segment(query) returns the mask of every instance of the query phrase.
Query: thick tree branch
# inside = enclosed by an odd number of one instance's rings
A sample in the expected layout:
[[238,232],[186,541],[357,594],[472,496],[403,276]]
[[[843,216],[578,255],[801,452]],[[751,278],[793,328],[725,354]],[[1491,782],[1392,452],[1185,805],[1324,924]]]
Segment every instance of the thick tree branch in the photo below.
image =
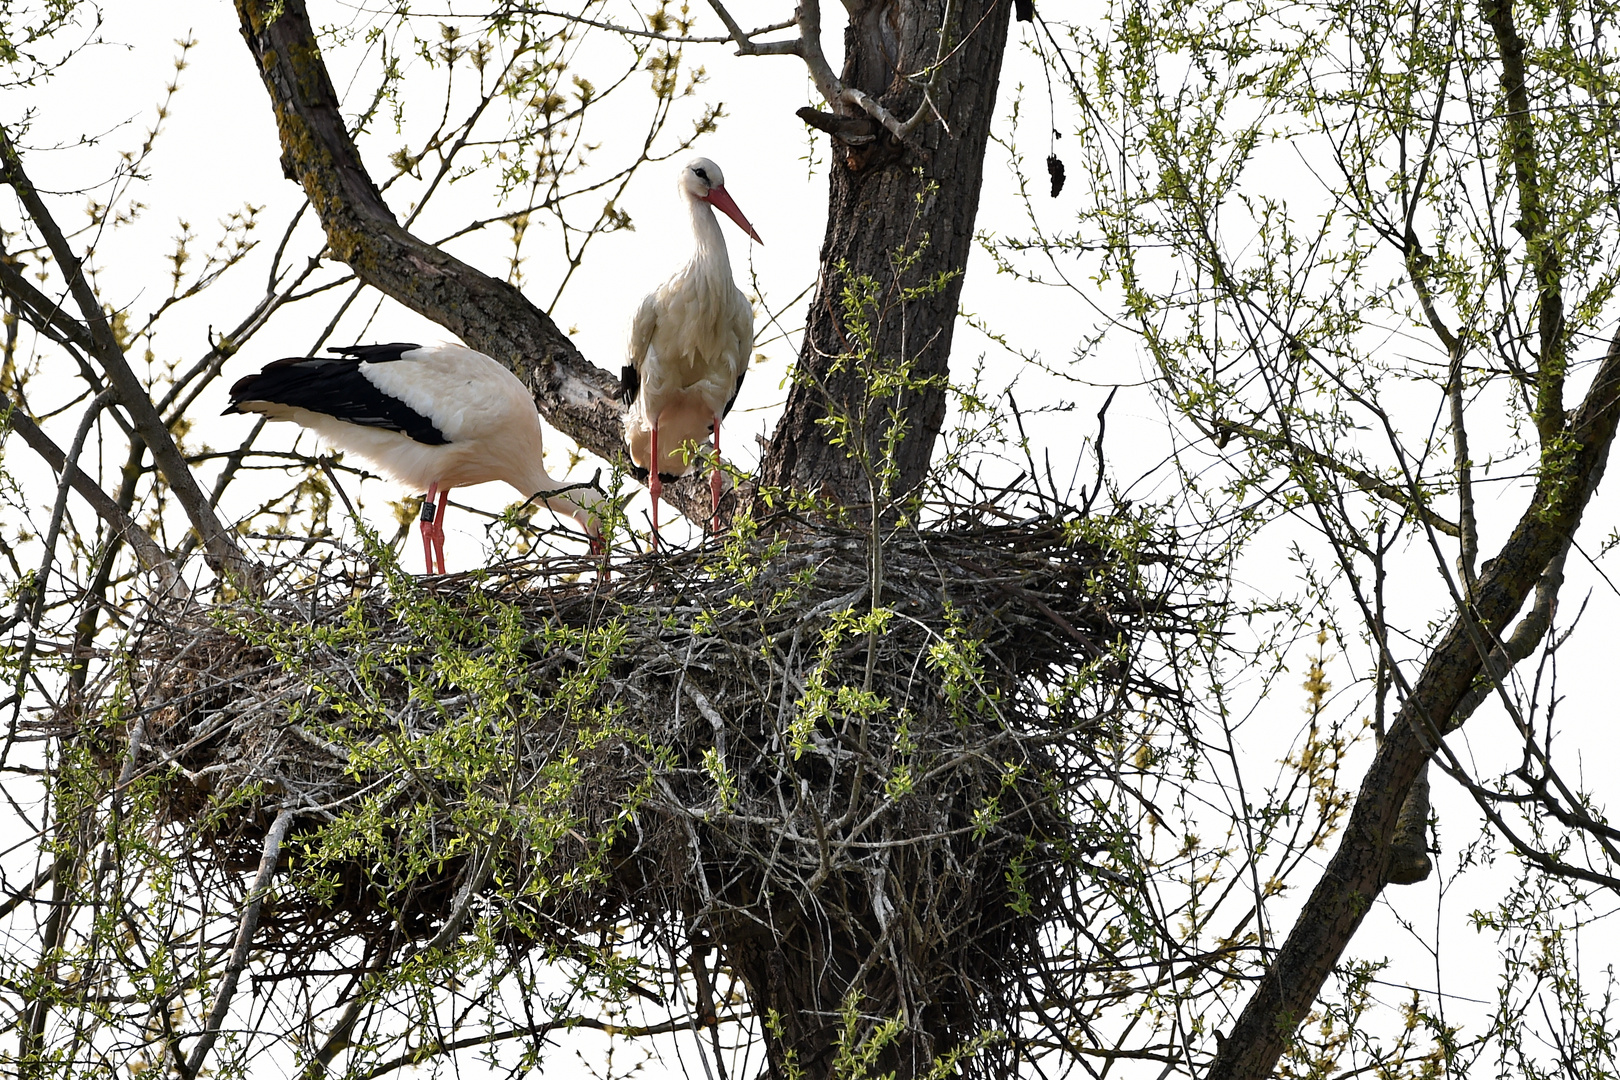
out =
[[[1495,559],[1478,579],[1472,610],[1459,612],[1411,688],[1364,779],[1340,845],[1286,940],[1220,1049],[1207,1080],[1240,1080],[1269,1075],[1296,1029],[1304,1021],[1331,971],[1389,879],[1390,843],[1406,795],[1442,733],[1453,724],[1489,658],[1479,643],[1497,641],[1537,583],[1548,584],[1547,573],[1566,549],[1602,476],[1620,418],[1620,334],[1613,340],[1583,404],[1555,434],[1577,448],[1566,460],[1545,467],[1531,502]],[[1540,619],[1527,619],[1529,634]]]
[[204,544],[211,565],[246,588],[256,577],[254,563],[244,554],[215,514],[142,383],[131,369],[79,261],[22,167],[22,162],[6,131],[0,128],[0,177],[13,188],[29,217],[45,239],[63,275],[91,340],[90,352],[102,368],[117,393],[118,399]]
[[1516,29],[1512,0],[1481,0],[1481,14],[1494,35],[1501,64],[1500,83],[1506,108],[1502,113],[1507,157],[1513,169],[1520,218],[1512,226],[1525,238],[1528,264],[1537,284],[1538,335],[1537,399],[1535,417],[1544,452],[1552,448],[1553,437],[1563,425],[1563,391],[1567,362],[1562,285],[1561,237],[1555,235],[1551,215],[1544,202],[1539,171],[1539,159],[1525,67],[1525,42]]
[[[551,424],[600,458],[629,465],[622,439],[617,376],[588,362],[554,322],[512,285],[480,271],[419,238],[400,225],[368,173],[348,131],[303,0],[236,0],[242,34],[255,58],[275,112],[287,176],[301,184],[324,229],[333,255],[350,266],[363,282],[439,324],[461,340],[511,368],[533,392],[540,412]],[[692,520],[706,520],[710,510],[707,479],[694,474],[664,488],[665,498]]]

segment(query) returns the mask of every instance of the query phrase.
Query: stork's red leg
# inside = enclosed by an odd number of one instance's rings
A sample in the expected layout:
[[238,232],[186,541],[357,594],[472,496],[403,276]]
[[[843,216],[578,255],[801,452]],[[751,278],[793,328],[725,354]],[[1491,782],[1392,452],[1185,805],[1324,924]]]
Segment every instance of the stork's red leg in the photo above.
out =
[[438,573],[443,574],[448,573],[444,550],[444,538],[443,521],[447,507],[448,497],[451,489],[447,487],[440,492],[433,528],[433,540],[438,562]]
[[434,553],[432,536],[437,513],[435,498],[438,492],[438,485],[435,483],[430,486],[422,502],[419,525],[424,548],[425,573],[430,575],[434,573]]
[[720,466],[720,418],[716,415],[713,425],[713,445],[715,457],[715,464],[711,477],[712,513],[712,531],[718,532],[719,528],[718,510],[722,491],[723,484]]
[[591,557],[597,561],[597,580],[604,583],[611,581],[611,560],[604,537],[598,535],[589,537],[589,546]]
[[661,459],[659,451],[658,432],[658,421],[655,416],[651,430],[651,448],[649,490],[651,496],[652,544],[655,550],[659,545],[659,504],[662,492],[660,473]]

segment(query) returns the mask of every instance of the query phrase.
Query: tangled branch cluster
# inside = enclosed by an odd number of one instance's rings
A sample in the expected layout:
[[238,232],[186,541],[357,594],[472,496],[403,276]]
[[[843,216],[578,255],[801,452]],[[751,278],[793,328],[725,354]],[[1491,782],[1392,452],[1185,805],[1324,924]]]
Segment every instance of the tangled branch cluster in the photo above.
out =
[[[820,524],[619,566],[603,581],[577,561],[552,559],[437,580],[415,580],[354,558],[329,566],[275,602],[150,619],[144,628],[126,707],[105,740],[104,771],[153,784],[151,795],[206,887],[240,893],[242,870],[265,861],[278,880],[260,916],[254,948],[291,972],[360,943],[377,961],[440,953],[476,937],[492,949],[567,955],[597,964],[632,932],[685,958],[703,1019],[738,1013],[714,988],[707,954],[746,985],[752,1013],[777,1027],[773,1047],[830,1047],[853,1001],[866,1017],[903,1017],[913,1053],[940,1054],[994,1025],[1041,962],[1043,929],[1064,916],[1095,856],[1119,840],[1084,812],[1088,787],[1106,782],[1128,743],[1121,724],[1154,698],[1174,708],[1176,693],[1149,678],[1150,641],[1187,632],[1185,617],[1148,585],[1146,545],[1108,544],[1108,527],[1064,511],[1004,524],[971,519],[887,537],[875,562],[866,535]],[[266,844],[274,818],[287,839]]]

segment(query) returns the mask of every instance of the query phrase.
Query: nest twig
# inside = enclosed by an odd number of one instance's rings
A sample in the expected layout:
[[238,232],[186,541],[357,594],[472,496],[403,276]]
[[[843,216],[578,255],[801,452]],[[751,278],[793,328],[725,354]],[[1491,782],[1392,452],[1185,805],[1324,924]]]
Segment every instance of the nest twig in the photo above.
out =
[[1062,514],[897,533],[885,540],[879,582],[863,534],[829,526],[616,565],[608,581],[578,560],[550,559],[436,580],[383,579],[362,559],[331,566],[275,602],[152,618],[144,628],[125,744],[106,747],[109,773],[161,778],[161,814],[221,880],[255,865],[272,817],[291,810],[293,831],[282,861],[293,870],[263,913],[255,946],[294,970],[346,946],[394,956],[450,945],[475,916],[494,920],[503,946],[591,954],[630,926],[699,960],[712,949],[748,984],[753,1010],[787,1016],[784,1044],[817,1046],[852,992],[869,1014],[902,1015],[934,1054],[985,1026],[1008,984],[1040,959],[1042,929],[1067,900],[1072,877],[1108,842],[1064,795],[1109,772],[1124,720],[1148,698],[1176,699],[1148,673],[1146,643],[1186,632],[1187,618],[1147,583],[1142,548],[1130,555],[1083,540],[1072,516]]

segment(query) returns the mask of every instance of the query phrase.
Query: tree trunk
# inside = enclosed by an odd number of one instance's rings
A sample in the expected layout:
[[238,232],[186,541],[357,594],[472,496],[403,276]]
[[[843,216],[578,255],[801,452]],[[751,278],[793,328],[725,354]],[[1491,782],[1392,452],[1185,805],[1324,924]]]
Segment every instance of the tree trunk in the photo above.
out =
[[[1010,0],[851,0],[844,81],[903,119],[915,113],[927,94],[933,107],[902,143],[864,116],[844,116],[831,172],[828,223],[819,281],[793,386],[761,471],[761,483],[831,493],[848,505],[871,502],[870,476],[821,421],[832,415],[861,415],[870,394],[862,367],[839,362],[852,352],[839,296],[846,287],[867,277],[895,316],[874,322],[865,355],[910,364],[909,387],[859,426],[868,447],[879,445],[887,416],[902,411],[905,431],[891,450],[897,494],[920,485],[943,422],[952,332],[975,223],[999,75],[1011,18]],[[594,452],[611,459],[623,453],[613,376],[585,360],[553,323],[514,288],[426,244],[401,227],[366,173],[343,121],[302,0],[236,0],[243,30],[274,103],[288,172],[308,191],[335,253],[368,283],[513,368],[533,390],[545,418]],[[813,897],[786,915],[779,937],[728,948],[727,960],[745,981],[758,1012],[774,1009],[784,1022],[780,1034],[768,1034],[772,1070],[781,1075],[789,1052],[807,1080],[831,1076],[845,996],[854,990],[862,1016],[893,1016],[904,989],[884,984],[885,973],[859,974],[877,927],[832,927],[811,916]],[[953,1001],[943,989],[910,1011],[908,1027],[880,1059],[878,1073],[894,1071],[901,1080],[926,1073],[961,1025],[967,987]],[[676,495],[688,516],[708,510],[706,477]],[[943,285],[908,299],[899,313],[900,289],[932,281]],[[915,257],[900,273],[895,261],[902,253]],[[951,15],[943,49],[939,27]]]
[[[912,386],[893,402],[905,409],[905,430],[893,452],[896,493],[914,489],[925,476],[946,409],[945,384],[963,274],[971,248],[1000,70],[1009,30],[1011,4],[1004,0],[966,0],[959,4],[910,0],[859,0],[851,4],[843,81],[904,119],[924,104],[924,88],[939,53],[941,14],[957,8],[947,36],[946,60],[930,99],[935,109],[902,146],[878,125],[867,123],[872,142],[850,143],[835,135],[827,229],[802,349],[786,408],[761,469],[760,484],[829,494],[848,506],[871,502],[869,475],[859,460],[828,438],[828,416],[856,416],[867,448],[881,446],[886,409],[863,416],[870,389],[860,365],[839,362],[856,349],[887,362],[908,361]],[[904,315],[874,325],[870,345],[857,345],[847,331],[840,296],[853,282],[869,277],[892,305],[900,288],[938,279],[950,275],[941,289],[906,304]],[[897,275],[895,261],[900,252],[918,253],[917,261]]]
[[[917,488],[925,478],[945,414],[952,336],[982,188],[983,168],[1013,7],[1007,0],[966,0],[960,4],[921,0],[854,0],[845,39],[844,86],[863,92],[903,122],[922,105],[938,56],[948,56],[927,95],[934,109],[903,144],[866,115],[828,116],[801,109],[806,121],[833,134],[827,227],[805,334],[785,409],[760,470],[758,484],[829,496],[845,506],[869,505],[877,492],[874,466],[891,468],[890,490],[896,497]],[[860,975],[879,928],[831,924],[801,912],[781,920],[782,938],[732,948],[727,958],[747,985],[756,1011],[780,1017],[780,1031],[767,1034],[772,1072],[783,1077],[788,1055],[807,1080],[831,1077],[846,995],[854,993],[862,1016],[893,1017],[910,989],[884,983],[884,965]],[[927,1073],[937,1056],[952,1049],[966,1002],[936,999],[914,1003],[903,1031],[881,1056],[874,1072],[906,1078]],[[870,409],[873,370],[903,365],[907,387]],[[852,328],[843,298],[865,282],[875,299],[870,327]],[[888,451],[882,447],[895,411],[903,412],[903,433]],[[942,282],[902,305],[900,291]],[[838,438],[838,424],[862,449],[855,453]],[[941,48],[941,19],[952,16]]]

